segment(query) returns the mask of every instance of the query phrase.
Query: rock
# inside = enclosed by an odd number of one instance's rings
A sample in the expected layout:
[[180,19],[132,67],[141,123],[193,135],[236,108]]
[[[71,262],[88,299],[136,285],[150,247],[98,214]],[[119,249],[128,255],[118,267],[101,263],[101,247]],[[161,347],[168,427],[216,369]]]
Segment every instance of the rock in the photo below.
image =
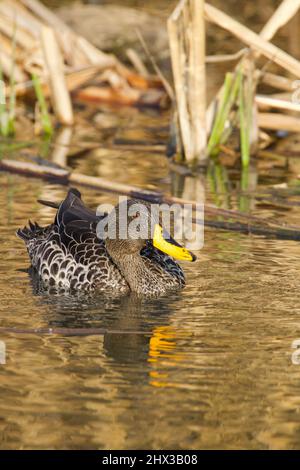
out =
[[159,59],[166,56],[168,49],[168,40],[165,21],[153,15],[128,7],[112,5],[78,5],[61,7],[55,12],[76,32],[85,37],[92,43],[103,51],[112,52],[116,53],[120,58],[124,58],[126,49],[131,47],[141,52],[142,48],[135,32],[136,28],[139,28],[152,54]]

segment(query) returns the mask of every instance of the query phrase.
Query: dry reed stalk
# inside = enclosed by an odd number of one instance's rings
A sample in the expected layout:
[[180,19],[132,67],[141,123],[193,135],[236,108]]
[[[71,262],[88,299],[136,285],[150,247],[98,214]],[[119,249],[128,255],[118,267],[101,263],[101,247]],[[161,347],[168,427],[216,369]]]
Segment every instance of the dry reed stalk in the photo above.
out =
[[189,120],[187,98],[185,91],[185,84],[184,79],[185,73],[183,59],[185,59],[183,49],[182,51],[183,46],[178,37],[178,28],[177,23],[185,4],[185,0],[181,0],[168,20],[167,24],[168,28],[169,41],[171,57],[173,75],[175,90],[178,115],[179,120],[182,144],[184,148],[186,160],[189,162],[193,160],[193,150],[191,146],[192,141]]
[[27,78],[27,76],[23,71],[17,64],[13,62],[13,60],[11,56],[2,51],[0,51],[0,67],[4,74],[9,77],[11,73],[12,67],[14,67],[14,77],[17,82],[24,82]]
[[43,26],[41,33],[41,38],[46,66],[48,71],[51,90],[52,103],[57,117],[60,122],[65,125],[72,125],[74,120],[73,117],[72,105],[69,93],[66,84],[64,73],[64,68],[63,59],[60,52],[53,29]]
[[[181,204],[191,204],[194,209],[198,201],[163,195],[165,194],[154,191],[147,190],[133,186],[106,180],[102,178],[89,176],[76,173],[71,173],[64,169],[60,169],[31,163],[12,160],[2,159],[0,162],[0,170],[21,174],[21,175],[48,179],[53,179],[62,184],[73,184],[115,193],[123,194],[129,197],[138,199],[154,203]],[[226,219],[232,219],[237,221],[237,223],[224,222],[220,221],[215,222],[207,219],[203,220],[193,220],[197,223],[204,223],[205,225],[228,230],[240,231],[243,233],[254,233],[262,235],[271,235],[284,238],[299,239],[300,237],[299,229],[296,227],[289,227],[284,224],[277,221],[269,221],[237,211],[219,208],[211,204],[205,204],[205,214],[212,216],[223,217]]]
[[59,17],[38,0],[20,0],[21,5],[25,6],[30,12],[34,13],[34,15],[42,20],[43,23],[47,23],[50,26],[57,29],[62,30],[70,29]]
[[169,82],[164,75],[161,70],[158,66],[145,41],[143,36],[140,30],[136,28],[136,33],[139,40],[153,68],[153,69],[161,81],[161,82],[164,87],[166,92],[171,100],[174,101],[175,97],[174,94],[173,89]]
[[34,37],[37,39],[39,38],[40,30],[43,24],[39,21],[24,8],[18,1],[12,0],[8,0],[0,3],[0,12],[11,20],[16,22],[18,28],[25,30],[29,35]]
[[69,91],[70,92],[71,92],[84,85],[84,84],[98,76],[99,71],[99,67],[97,66],[88,66],[72,72],[70,72],[65,75],[67,87]]
[[[11,56],[13,52],[12,38],[9,38],[0,32],[0,36],[1,52],[3,52]],[[15,44],[15,53],[18,63],[20,63],[21,64],[25,56],[24,51],[21,47]]]
[[293,101],[293,98],[291,93],[289,92],[283,92],[279,93],[276,93],[268,95],[266,95],[270,98],[272,98],[284,101],[288,101],[291,103],[299,103],[299,100],[295,101]]
[[115,56],[107,54],[101,51],[84,38],[80,36],[75,36],[72,31],[73,38],[74,37],[75,47],[77,47],[84,53],[88,60],[90,64],[96,65],[98,66],[102,66],[102,68],[106,68],[115,66],[118,61]]
[[35,39],[32,35],[28,34],[25,30],[18,27],[17,29],[15,28],[16,22],[8,17],[1,14],[0,17],[0,32],[10,39],[12,39],[15,35],[15,40],[17,45],[21,46],[23,48],[33,49],[35,47],[36,43]]
[[292,132],[300,132],[300,118],[289,116],[283,114],[273,113],[258,113],[258,123],[259,127],[266,129],[273,130],[278,130]]
[[181,0],[171,15],[168,20],[168,31],[177,106],[181,136],[186,161],[190,164],[206,160],[206,90],[205,67],[205,34],[204,11],[204,0]]
[[[76,34],[54,13],[41,3],[35,0],[8,0],[0,3],[0,36],[6,39],[0,43],[2,53],[4,43],[6,55],[10,55],[11,46],[7,45],[13,34],[12,21],[13,17],[17,19],[17,49],[18,65],[22,64],[24,70],[28,75],[21,75],[17,73],[17,84],[18,94],[30,93],[31,85],[25,82],[33,72],[40,76],[45,94],[49,94],[49,88],[44,79],[44,73],[45,66],[43,52],[40,46],[40,32],[45,24],[52,27],[55,32],[57,41],[64,56],[65,72],[71,68],[82,69],[95,66],[97,71],[110,69],[116,71],[123,79],[123,83],[127,80],[126,87],[137,88],[145,91],[151,88],[161,88],[162,82],[156,77],[140,76],[123,66],[113,55],[105,54],[90,43],[84,38]],[[84,72],[80,74],[68,74],[67,85],[70,90],[75,89],[85,83]],[[4,33],[1,34],[1,27]],[[8,60],[4,59],[6,64]]]
[[259,149],[264,149],[268,147],[274,142],[274,138],[272,136],[260,129],[259,130]]
[[63,178],[67,178],[69,173],[67,170],[50,167],[42,165],[38,165],[34,163],[31,163],[13,160],[8,160],[4,159],[0,161],[0,167],[4,170],[13,171],[17,173],[27,173],[33,176],[42,177],[56,177],[61,179]]
[[243,48],[236,53],[230,54],[219,54],[206,56],[205,61],[207,63],[220,63],[238,60],[239,59],[243,57],[248,50],[248,48]]
[[255,97],[255,101],[260,109],[267,109],[269,108],[286,110],[287,111],[291,111],[300,112],[300,103],[296,103],[282,99],[276,98],[273,96],[256,95]]
[[[78,88],[79,88],[92,79],[97,76],[99,71],[99,67],[95,66],[90,66],[86,67],[83,67],[79,69],[65,74],[65,78],[68,91],[72,92]],[[27,82],[20,83],[16,85],[16,92],[17,96],[23,96],[32,93],[33,87],[32,81],[25,81]],[[45,98],[49,98],[51,91],[49,85],[45,78],[40,80],[41,84],[43,93]],[[8,90],[9,93],[9,87]]]
[[189,38],[190,40],[190,56],[188,73],[189,87],[189,106],[191,118],[192,137],[194,141],[194,157],[198,163],[206,159],[206,79],[205,56],[205,48],[206,41],[205,37],[204,4],[204,0],[190,0],[191,29]]
[[130,48],[129,47],[126,51],[126,54],[128,58],[134,67],[136,71],[140,74],[144,76],[149,76],[148,71],[145,65],[139,55],[134,49]]
[[104,68],[113,66],[117,63],[117,59],[113,56],[102,52],[84,38],[74,33],[58,16],[37,0],[20,0],[21,3],[30,11],[46,24],[54,29],[60,40],[60,44],[69,60],[73,61],[72,65],[86,64],[90,64],[102,66]]
[[295,16],[293,18],[290,22],[287,29],[287,43],[288,41],[287,49],[291,55],[298,59],[300,59],[300,16],[299,12],[296,12]]
[[295,81],[288,78],[271,73],[266,72],[262,73],[260,71],[256,71],[260,77],[260,81],[265,84],[268,85],[273,88],[285,91],[292,91],[295,89],[294,85]]
[[[291,6],[293,4],[295,4],[294,0],[283,0],[283,1],[270,18],[262,30],[262,33],[264,30],[264,39],[271,40],[277,32],[279,28],[290,21],[295,13],[295,12]],[[210,133],[212,128],[213,118],[214,114],[214,110],[216,107],[216,102],[219,96],[221,96],[223,91],[223,85],[216,94],[216,98],[213,99],[208,108],[208,113],[209,119],[207,119],[207,132]],[[278,23],[278,8],[280,8],[280,16],[282,17],[282,21]],[[259,58],[259,53],[255,53],[255,58]],[[240,63],[236,66],[235,70],[237,70],[240,65]],[[281,5],[284,5],[284,9],[283,11]],[[299,3],[297,0],[297,4]]]
[[[65,76],[66,83],[68,91],[74,93],[76,97],[80,100],[92,102],[102,102],[129,105],[141,105],[158,107],[159,106],[164,106],[166,97],[164,91],[157,88],[158,82],[150,78],[143,82],[140,80],[136,84],[140,86],[136,89],[126,86],[126,89],[113,89],[106,86],[91,86],[83,87],[86,83],[95,78],[99,81],[98,73],[103,67],[93,66],[89,66],[67,73]],[[33,86],[32,81],[27,81],[16,85],[16,96],[22,96],[32,94]],[[46,79],[41,79],[41,85],[45,99],[50,96],[51,90]],[[154,89],[148,89],[152,81]],[[9,87],[7,87],[7,93],[9,93]]]
[[297,12],[300,6],[300,0],[283,0],[274,13],[270,19],[265,25],[261,31],[259,36],[263,39],[269,41],[273,38],[277,31],[286,24],[289,20],[293,18]]
[[227,30],[237,37],[243,42],[253,49],[266,57],[294,75],[300,78],[300,62],[282,50],[252,31],[248,28],[216,8],[208,4],[205,4],[204,11],[207,20]]

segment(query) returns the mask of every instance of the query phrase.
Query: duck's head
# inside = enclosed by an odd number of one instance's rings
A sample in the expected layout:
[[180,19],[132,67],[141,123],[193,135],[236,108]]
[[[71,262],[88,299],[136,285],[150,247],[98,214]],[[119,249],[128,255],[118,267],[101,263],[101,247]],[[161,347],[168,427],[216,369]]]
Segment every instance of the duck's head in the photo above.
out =
[[113,259],[126,255],[130,255],[139,254],[141,250],[145,245],[148,240],[159,250],[178,260],[192,261],[196,261],[196,256],[191,252],[174,240],[171,236],[162,226],[159,222],[159,214],[156,213],[156,206],[149,203],[133,199],[129,200],[126,199],[119,203],[114,209],[102,222],[102,228],[105,232],[105,240],[107,249]]

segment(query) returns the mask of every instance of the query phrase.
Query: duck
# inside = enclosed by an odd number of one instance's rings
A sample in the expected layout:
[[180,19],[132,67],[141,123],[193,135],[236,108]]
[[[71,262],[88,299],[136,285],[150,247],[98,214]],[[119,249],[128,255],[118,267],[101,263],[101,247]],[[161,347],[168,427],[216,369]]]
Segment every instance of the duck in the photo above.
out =
[[[126,222],[127,226],[138,217],[141,222],[139,230],[149,229],[151,218],[151,204],[134,199],[126,199],[127,209],[125,219],[122,210],[125,200],[115,206],[114,210],[109,213],[94,212],[83,203],[80,192],[74,188],[70,188],[65,198],[61,203],[39,200],[42,204],[57,209],[53,223],[42,228],[38,223],[29,221],[29,225],[17,231],[17,236],[25,242],[32,269],[44,286],[60,292],[80,291],[87,292],[104,292],[122,294],[133,292],[140,296],[157,296],[185,287],[185,276],[182,268],[176,260],[195,261],[196,256],[172,238],[163,228],[159,221],[155,221],[153,232],[150,236],[137,236],[128,232],[128,236],[121,237],[119,233],[104,235],[104,229],[114,220],[120,228]],[[138,204],[139,211],[132,210]]]

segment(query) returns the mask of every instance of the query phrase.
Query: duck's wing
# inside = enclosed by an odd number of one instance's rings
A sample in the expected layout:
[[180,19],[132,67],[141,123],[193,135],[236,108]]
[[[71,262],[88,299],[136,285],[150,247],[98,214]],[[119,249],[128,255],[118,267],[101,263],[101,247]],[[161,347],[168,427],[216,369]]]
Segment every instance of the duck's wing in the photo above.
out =
[[98,222],[105,214],[98,215],[92,210],[90,208],[86,207],[81,198],[81,194],[77,189],[71,188],[68,192],[66,197],[59,206],[58,211],[56,215],[55,222],[58,226],[62,223],[67,224],[75,220],[81,220],[91,222]]
[[42,199],[38,199],[37,202],[48,207],[54,208],[58,210],[56,221],[60,219],[67,211],[71,217],[78,218],[88,218],[92,220],[99,221],[103,217],[107,216],[107,213],[103,213],[99,215],[97,215],[90,209],[83,204],[81,197],[81,192],[74,188],[70,188],[66,197],[62,202],[58,202],[50,201]]
[[65,199],[60,205],[55,218],[54,225],[56,226],[62,248],[72,255],[76,262],[85,265],[91,264],[89,262],[100,261],[95,259],[95,256],[103,256],[109,258],[103,241],[98,239],[96,233],[97,224],[103,216],[97,216],[95,212],[85,206],[81,199],[81,196],[78,190],[70,189]]
[[30,242],[31,248],[29,255],[33,266],[47,284],[58,287],[91,290],[95,288],[117,288],[128,286],[106,250],[104,242],[97,238],[96,230],[97,224],[104,215],[97,215],[82,202],[80,192],[71,188],[65,199],[59,206],[54,222],[48,229],[47,233],[41,239],[37,231],[26,229],[30,241],[21,236],[25,241],[28,248]]

